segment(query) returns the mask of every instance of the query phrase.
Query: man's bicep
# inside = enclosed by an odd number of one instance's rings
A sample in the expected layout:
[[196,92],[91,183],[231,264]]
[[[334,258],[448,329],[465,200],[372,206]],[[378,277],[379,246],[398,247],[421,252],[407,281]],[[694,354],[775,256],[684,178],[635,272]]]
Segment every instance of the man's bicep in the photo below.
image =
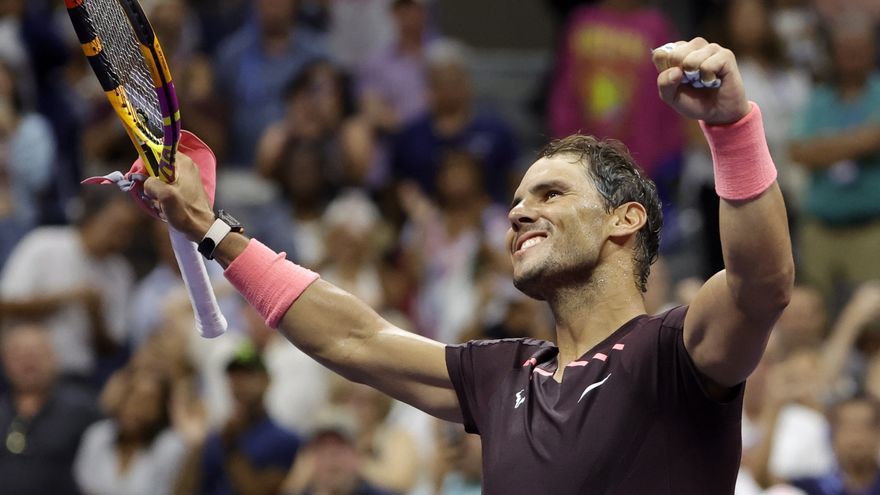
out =
[[441,343],[389,325],[367,340],[353,357],[358,369],[371,370],[368,376],[358,376],[354,378],[441,419],[460,422],[461,418],[459,403],[446,365],[446,346]]
[[721,271],[707,281],[699,291],[689,309],[684,322],[684,344],[697,369],[714,384],[724,388],[733,387],[744,381],[757,365],[764,351],[775,318],[768,318],[764,321],[755,321],[740,309],[728,284],[726,271]]

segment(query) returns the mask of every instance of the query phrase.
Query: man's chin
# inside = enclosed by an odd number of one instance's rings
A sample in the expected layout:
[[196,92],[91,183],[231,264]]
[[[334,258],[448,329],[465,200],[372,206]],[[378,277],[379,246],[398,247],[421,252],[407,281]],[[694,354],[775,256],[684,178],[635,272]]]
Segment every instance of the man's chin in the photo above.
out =
[[526,295],[534,299],[543,301],[547,298],[544,295],[542,280],[539,273],[533,272],[517,276],[515,275],[513,279],[513,283],[516,288]]

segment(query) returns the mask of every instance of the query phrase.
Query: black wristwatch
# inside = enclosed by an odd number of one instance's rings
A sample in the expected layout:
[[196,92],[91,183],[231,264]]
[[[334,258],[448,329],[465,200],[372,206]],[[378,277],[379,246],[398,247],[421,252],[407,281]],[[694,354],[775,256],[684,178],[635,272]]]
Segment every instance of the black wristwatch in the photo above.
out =
[[231,232],[240,233],[244,231],[242,224],[228,213],[221,209],[217,212],[215,221],[202,239],[198,244],[198,251],[209,260],[214,259],[214,252],[216,248],[225,237]]

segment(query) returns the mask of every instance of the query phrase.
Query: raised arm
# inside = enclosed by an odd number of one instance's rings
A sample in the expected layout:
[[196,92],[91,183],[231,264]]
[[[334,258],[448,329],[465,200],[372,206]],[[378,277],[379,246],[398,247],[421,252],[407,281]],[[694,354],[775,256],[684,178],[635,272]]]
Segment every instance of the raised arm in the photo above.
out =
[[[759,109],[747,100],[743,83],[732,51],[697,38],[689,42],[682,42],[669,52],[657,49],[654,54],[654,61],[660,71],[658,82],[661,98],[686,117],[700,120],[712,150],[717,190],[721,198],[720,213],[720,236],[726,269],[713,276],[700,290],[689,310],[684,327],[685,345],[695,364],[707,380],[710,390],[722,396],[726,389],[744,381],[756,366],[763,352],[772,327],[788,302],[793,285],[794,267],[785,207],[764,136]],[[702,81],[722,80],[719,89],[695,88],[682,83],[684,72],[698,70]]]
[[[229,233],[218,246],[214,255],[235,285],[258,310],[290,341],[319,362],[348,379],[369,385],[440,418],[452,421],[461,421],[458,402],[446,368],[444,345],[392,326],[364,303],[348,293],[320,279],[310,283],[304,281],[310,272],[278,257],[264,246],[240,234]],[[145,189],[171,224],[194,241],[199,241],[209,229],[215,217],[203,192],[197,169],[189,158],[179,153],[177,157],[177,180],[172,186],[151,178],[145,184]],[[277,296],[298,283],[306,287],[302,292],[288,299]],[[262,300],[258,303],[253,296],[253,292],[260,292]],[[278,316],[268,316],[270,310]]]

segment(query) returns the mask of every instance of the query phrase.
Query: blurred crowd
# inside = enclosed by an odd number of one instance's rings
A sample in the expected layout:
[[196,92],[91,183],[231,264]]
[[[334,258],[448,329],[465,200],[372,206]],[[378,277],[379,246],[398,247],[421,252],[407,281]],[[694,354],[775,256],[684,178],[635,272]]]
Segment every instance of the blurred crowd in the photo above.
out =
[[[198,338],[165,227],[142,214],[128,196],[110,187],[79,186],[81,178],[129,168],[134,151],[78,47],[62,2],[53,0],[1,0],[0,5],[0,417],[0,492],[11,495],[266,494],[468,494],[480,492],[480,438],[330,373],[271,331],[224,280],[219,265],[208,266],[231,329],[213,341]],[[553,339],[552,321],[544,306],[513,289],[504,239],[510,195],[541,141],[504,118],[511,113],[477,91],[479,49],[451,38],[438,23],[439,0],[142,0],[174,72],[184,126],[210,144],[218,159],[218,204],[240,219],[249,234],[362,299],[399,327],[448,343],[484,338],[527,337]],[[693,0],[691,25],[674,24],[662,3],[639,0],[545,1],[561,21],[548,49],[547,83],[524,107],[547,138],[578,132],[622,140],[659,187],[666,217],[660,259],[652,271],[646,300],[651,313],[690,302],[703,281],[723,266],[710,153],[696,123],[684,121],[658,99],[650,48],[698,34],[734,50],[751,100],[758,102],[787,203],[798,269],[797,287],[745,392],[743,455],[737,494],[880,494],[880,3],[872,0]]]

